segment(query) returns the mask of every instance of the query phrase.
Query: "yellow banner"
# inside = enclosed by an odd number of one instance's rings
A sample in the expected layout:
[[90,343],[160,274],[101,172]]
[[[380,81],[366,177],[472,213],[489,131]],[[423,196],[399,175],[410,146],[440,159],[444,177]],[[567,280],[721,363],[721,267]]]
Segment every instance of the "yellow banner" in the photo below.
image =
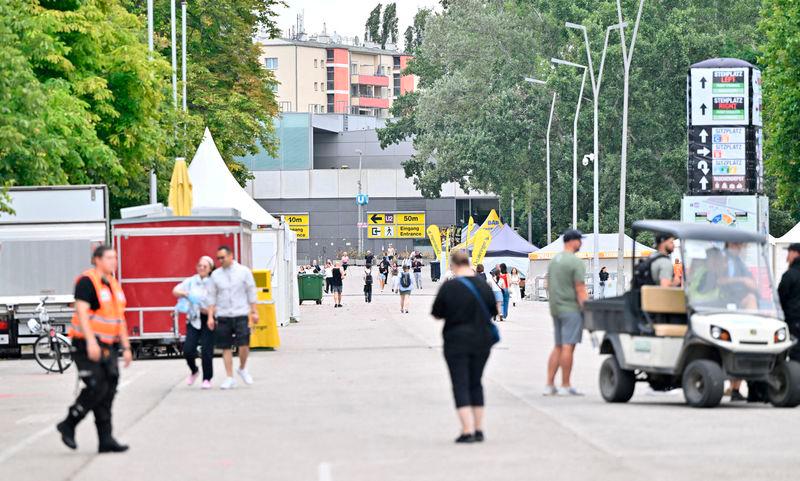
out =
[[410,225],[408,224],[417,225],[424,225],[426,222],[425,213],[395,213],[394,216],[394,223],[400,225]]
[[482,262],[485,256],[492,239],[489,231],[481,229],[475,234],[473,245],[472,262],[473,266],[476,266]]
[[436,225],[430,225],[427,229],[427,234],[437,259],[441,261],[442,253],[441,248],[442,244],[441,237],[441,233],[439,227]]
[[472,216],[470,216],[468,221],[466,239],[465,244],[466,242],[466,246],[469,246],[470,244],[471,239],[470,239],[472,231],[474,228],[474,220]]

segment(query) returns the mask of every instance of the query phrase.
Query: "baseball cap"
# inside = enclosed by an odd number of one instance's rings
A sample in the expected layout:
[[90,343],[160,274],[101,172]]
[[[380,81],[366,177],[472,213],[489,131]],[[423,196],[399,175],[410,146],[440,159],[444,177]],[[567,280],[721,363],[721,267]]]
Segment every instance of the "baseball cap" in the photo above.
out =
[[674,235],[666,233],[656,233],[655,238],[655,242],[656,246],[669,239],[671,239],[675,237]]
[[584,238],[584,234],[580,230],[574,229],[567,229],[563,234],[563,241],[568,242],[573,240],[582,239]]
[[800,252],[800,243],[792,243],[787,248],[789,251]]

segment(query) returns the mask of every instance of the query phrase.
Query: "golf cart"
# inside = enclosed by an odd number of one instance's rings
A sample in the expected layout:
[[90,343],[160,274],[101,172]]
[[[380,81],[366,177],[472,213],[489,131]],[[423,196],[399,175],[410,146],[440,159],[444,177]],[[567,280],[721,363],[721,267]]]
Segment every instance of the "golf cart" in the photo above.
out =
[[590,331],[603,331],[600,353],[608,355],[600,368],[599,381],[602,397],[609,402],[626,402],[632,397],[636,382],[647,382],[655,391],[666,391],[682,387],[687,404],[696,407],[714,407],[721,401],[725,379],[740,379],[748,381],[749,401],[767,401],[777,407],[794,407],[800,404],[800,363],[787,360],[788,351],[798,341],[791,339],[778,302],[767,260],[768,246],[764,235],[717,225],[683,223],[675,221],[646,220],[633,223],[634,250],[636,236],[643,231],[668,234],[679,240],[684,272],[683,287],[640,286],[618,297],[588,301],[586,305],[585,327]]

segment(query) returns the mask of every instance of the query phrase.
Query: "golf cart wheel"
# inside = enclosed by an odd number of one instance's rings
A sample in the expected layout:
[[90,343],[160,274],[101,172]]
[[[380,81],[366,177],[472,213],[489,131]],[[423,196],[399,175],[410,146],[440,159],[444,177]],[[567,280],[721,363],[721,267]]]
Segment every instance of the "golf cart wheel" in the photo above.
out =
[[691,362],[686,368],[683,374],[682,385],[686,402],[693,407],[714,407],[718,405],[722,398],[724,390],[724,375],[720,366],[715,362],[704,359],[700,359]]
[[635,385],[635,375],[633,371],[623,370],[614,356],[609,356],[603,363],[600,370],[599,379],[600,390],[602,396],[607,402],[616,403],[623,403],[629,401],[634,393]]
[[767,395],[770,403],[776,407],[797,407],[800,403],[800,363],[793,361],[779,362],[772,371],[768,385]]

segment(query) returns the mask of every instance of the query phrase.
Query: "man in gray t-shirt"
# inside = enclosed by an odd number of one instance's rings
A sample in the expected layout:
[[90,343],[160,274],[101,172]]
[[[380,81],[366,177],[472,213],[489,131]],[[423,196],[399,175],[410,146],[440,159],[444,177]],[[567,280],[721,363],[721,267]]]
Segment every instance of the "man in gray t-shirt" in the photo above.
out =
[[670,257],[674,250],[674,237],[668,234],[656,234],[656,248],[661,256],[653,261],[650,266],[651,276],[657,286],[664,287],[673,287],[677,285],[674,276],[674,269]]

